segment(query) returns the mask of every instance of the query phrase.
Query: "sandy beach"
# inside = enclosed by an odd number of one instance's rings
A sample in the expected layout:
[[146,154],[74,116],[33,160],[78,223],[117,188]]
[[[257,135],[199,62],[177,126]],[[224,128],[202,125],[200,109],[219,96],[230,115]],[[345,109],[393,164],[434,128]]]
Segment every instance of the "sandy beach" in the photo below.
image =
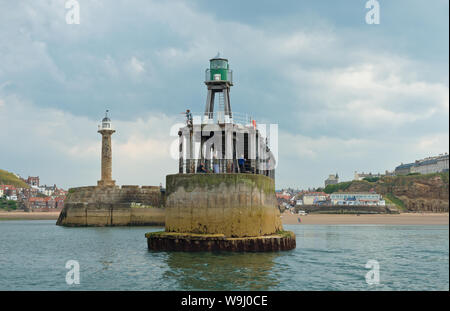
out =
[[0,214],[0,220],[57,220],[58,217],[60,212],[59,211],[55,212],[54,211],[50,212],[29,212],[17,211],[5,212],[1,211]]
[[281,215],[283,224],[328,224],[332,225],[345,224],[358,224],[403,225],[449,225],[449,213],[413,213],[391,214],[381,214],[365,215],[361,214],[360,216],[354,215],[320,214],[311,214],[304,216],[287,213]]

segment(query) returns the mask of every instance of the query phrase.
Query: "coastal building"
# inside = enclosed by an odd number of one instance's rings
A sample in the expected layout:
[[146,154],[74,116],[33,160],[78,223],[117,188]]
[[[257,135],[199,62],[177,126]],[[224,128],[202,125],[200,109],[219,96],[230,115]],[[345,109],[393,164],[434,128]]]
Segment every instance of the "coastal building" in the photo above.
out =
[[324,204],[327,202],[328,198],[328,194],[327,194],[323,192],[311,192],[307,193],[304,193],[303,196],[302,200],[304,205],[319,205]]
[[27,204],[28,209],[45,208],[47,207],[47,204],[48,200],[45,200],[48,198],[38,197],[31,197],[33,198],[29,198]]
[[387,169],[384,174],[378,173],[375,174],[370,172],[368,173],[363,173],[365,172],[359,173],[356,170],[354,173],[354,180],[356,181],[360,181],[365,179],[366,178],[380,178],[386,176],[393,176],[395,175],[394,172],[389,172]]
[[55,200],[55,208],[59,209],[63,209],[64,207],[65,196],[58,196],[60,197],[55,197],[54,202]]
[[396,175],[406,175],[411,173],[411,169],[414,165],[414,163],[407,163],[405,164],[401,163],[400,165],[396,167],[394,172],[395,172]]
[[29,198],[24,202],[26,207],[31,210],[36,209],[62,209],[64,206],[64,197],[33,197]]
[[326,188],[327,186],[333,184],[337,184],[339,181],[339,177],[337,173],[334,175],[335,174],[330,174],[328,178],[324,181],[324,182]]
[[428,174],[430,173],[449,172],[449,156],[446,152],[445,154],[441,154],[437,156],[424,158],[416,161],[412,163],[403,164],[403,163],[395,168],[395,175],[406,175],[412,173]]
[[351,193],[338,192],[330,194],[330,200],[332,205],[369,205],[376,206],[385,205],[385,202],[380,194],[368,192],[366,193],[363,192],[359,193]]
[[37,186],[33,186],[29,188],[22,188],[21,194],[22,194],[24,198],[28,198],[37,196],[39,192],[39,188],[35,187]]
[[289,193],[281,192],[276,192],[276,196],[278,200],[279,199],[290,200],[291,199],[291,195]]
[[30,186],[39,187],[40,185],[40,181],[39,176],[34,177],[30,176],[24,181]]
[[13,196],[17,196],[18,193],[17,188],[11,185],[0,185],[0,189],[2,189],[3,195],[10,197]]
[[38,187],[38,192],[47,196],[52,196],[58,188],[57,189],[56,185],[51,186],[43,185]]
[[383,175],[379,173],[375,174],[371,173],[372,172],[366,173],[363,172],[359,173],[356,171],[355,170],[354,176],[354,180],[359,181],[364,179],[365,178],[372,178],[377,177],[379,178],[383,176]]

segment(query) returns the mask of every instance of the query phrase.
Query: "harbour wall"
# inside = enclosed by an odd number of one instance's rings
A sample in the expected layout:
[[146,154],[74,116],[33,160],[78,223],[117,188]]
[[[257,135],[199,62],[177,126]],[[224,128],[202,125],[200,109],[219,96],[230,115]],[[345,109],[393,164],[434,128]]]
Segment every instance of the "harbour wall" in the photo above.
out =
[[102,186],[89,186],[85,187],[71,188],[66,198],[64,206],[57,221],[57,225],[68,226],[118,226],[141,225],[164,225],[165,215],[164,208],[164,195],[157,186]]

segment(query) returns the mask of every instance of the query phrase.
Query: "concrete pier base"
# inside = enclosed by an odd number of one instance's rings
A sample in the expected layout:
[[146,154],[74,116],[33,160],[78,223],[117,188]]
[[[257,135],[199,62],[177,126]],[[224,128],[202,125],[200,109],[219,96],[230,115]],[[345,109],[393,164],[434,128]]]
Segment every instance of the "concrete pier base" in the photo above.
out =
[[221,234],[192,234],[168,232],[161,232],[147,233],[146,236],[149,250],[160,251],[209,251],[258,252],[284,251],[296,248],[296,242],[294,233],[290,231],[282,231],[271,235],[251,237],[228,238]]
[[296,247],[295,236],[293,232],[283,230],[275,194],[275,185],[273,179],[259,174],[223,173],[213,174],[182,174],[166,175],[166,205],[165,232],[146,233],[148,248],[155,251],[233,251],[266,252],[288,250]]

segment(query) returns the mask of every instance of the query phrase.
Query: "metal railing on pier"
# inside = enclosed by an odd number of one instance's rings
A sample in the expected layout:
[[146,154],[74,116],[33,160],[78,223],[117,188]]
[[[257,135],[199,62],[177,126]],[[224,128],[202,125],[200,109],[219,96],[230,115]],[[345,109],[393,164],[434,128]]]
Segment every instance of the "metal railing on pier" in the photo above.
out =
[[[249,114],[237,112],[232,112],[231,117],[225,114],[224,110],[216,112],[208,113],[206,116],[204,112],[191,112],[193,119],[193,124],[221,124],[225,123],[240,124],[244,126],[252,126],[254,122],[256,125],[256,120]],[[187,119],[186,116],[177,117],[177,121],[184,123],[187,123]]]
[[258,174],[267,176],[273,179],[275,178],[275,172],[273,169],[269,170],[266,170],[255,168],[256,164],[255,160],[251,160],[249,159],[245,160],[244,165],[240,166],[237,159],[214,159],[210,160],[206,159],[193,159],[189,160],[179,160],[179,174],[183,174],[187,173],[194,174],[203,174],[226,173],[230,174],[235,173]]

